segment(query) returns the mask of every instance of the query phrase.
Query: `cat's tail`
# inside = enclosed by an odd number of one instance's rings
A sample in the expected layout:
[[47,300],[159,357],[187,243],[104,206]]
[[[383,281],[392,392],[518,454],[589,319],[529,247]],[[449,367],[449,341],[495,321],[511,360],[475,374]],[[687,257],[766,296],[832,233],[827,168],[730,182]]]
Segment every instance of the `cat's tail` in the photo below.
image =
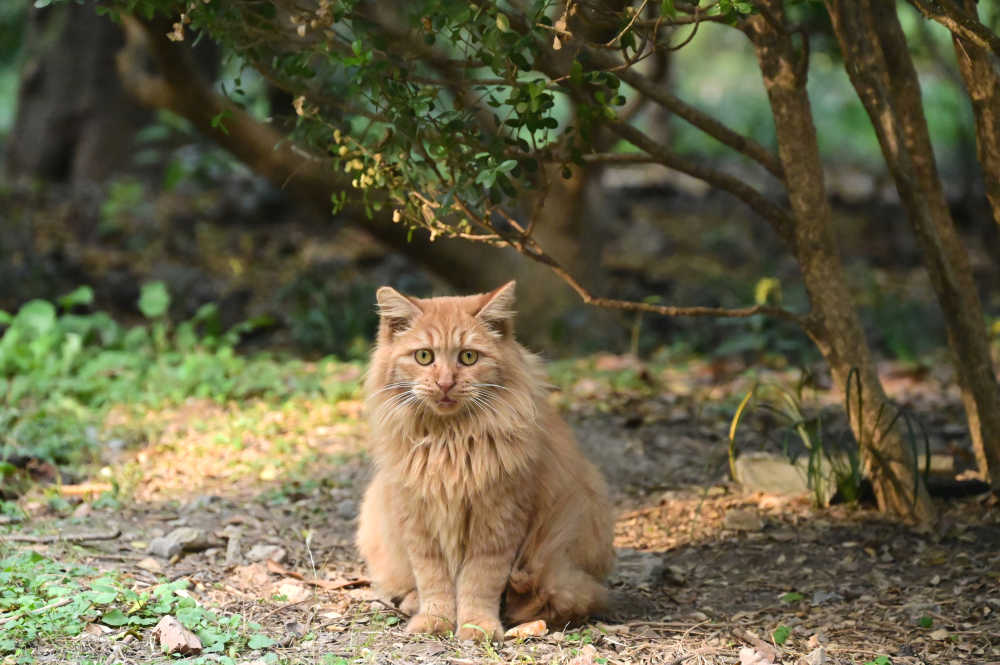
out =
[[554,629],[579,622],[591,615],[599,613],[608,607],[608,589],[599,581],[582,569],[568,564],[540,576],[521,570],[516,570],[512,572],[504,597],[504,609],[505,623],[514,625],[543,618]]

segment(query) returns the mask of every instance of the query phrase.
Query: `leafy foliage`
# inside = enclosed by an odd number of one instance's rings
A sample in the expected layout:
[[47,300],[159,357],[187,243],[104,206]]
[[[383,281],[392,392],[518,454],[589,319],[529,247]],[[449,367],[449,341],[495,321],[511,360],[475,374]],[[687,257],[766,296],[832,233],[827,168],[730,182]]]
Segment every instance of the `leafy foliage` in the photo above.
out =
[[30,646],[39,640],[76,636],[91,622],[99,622],[112,627],[141,627],[155,625],[163,615],[172,614],[201,639],[207,653],[226,654],[229,663],[240,650],[265,648],[275,643],[269,636],[260,633],[260,625],[248,622],[238,614],[224,616],[200,606],[183,592],[188,586],[186,579],[162,583],[139,592],[129,587],[126,580],[114,574],[102,574],[85,566],[61,563],[33,551],[5,552],[0,550],[0,611],[7,620],[0,635],[0,654],[28,655]]
[[92,302],[94,293],[84,286],[59,299],[59,305],[39,299],[24,304],[15,315],[0,312],[0,326],[5,326],[0,337],[0,420],[4,459],[21,454],[63,464],[83,462],[98,443],[98,432],[105,410],[113,404],[165,405],[196,397],[221,401],[259,397],[283,399],[293,394],[340,394],[354,387],[328,381],[326,369],[337,362],[331,359],[312,366],[300,361],[279,362],[267,353],[243,357],[234,350],[241,336],[265,322],[250,320],[223,331],[215,304],[204,304],[191,319],[174,324],[168,316],[170,296],[162,282],[144,285],[138,305],[147,318],[146,323],[126,328],[103,312],[75,313]]

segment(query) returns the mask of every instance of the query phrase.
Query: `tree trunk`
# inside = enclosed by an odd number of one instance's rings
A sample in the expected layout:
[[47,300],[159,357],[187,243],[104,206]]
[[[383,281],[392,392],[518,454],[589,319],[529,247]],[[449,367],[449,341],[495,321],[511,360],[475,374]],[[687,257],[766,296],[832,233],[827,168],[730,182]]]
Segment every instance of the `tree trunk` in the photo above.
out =
[[[781,0],[764,0],[757,4],[763,12],[747,19],[744,28],[756,50],[775,123],[778,145],[793,217],[792,242],[811,304],[809,333],[830,366],[836,387],[851,399],[851,426],[857,440],[881,510],[918,522],[927,522],[934,518],[934,507],[918,474],[914,474],[915,460],[896,428],[887,428],[886,399],[846,283],[837,245],[831,231],[832,219],[806,85],[806,63],[802,54],[797,53],[786,24]],[[861,408],[857,410],[858,385],[849,390],[855,371],[862,396]]]
[[[330,215],[332,193],[351,189],[350,178],[332,168],[330,163],[299,148],[271,125],[262,123],[214,91],[199,72],[186,45],[167,40],[168,25],[148,24],[125,16],[126,45],[117,58],[118,72],[125,88],[140,103],[153,108],[166,108],[189,120],[198,130],[297,200],[325,215]],[[524,258],[511,249],[506,250],[456,239],[441,239],[430,243],[423,232],[411,233],[406,227],[392,222],[390,208],[372,212],[370,217],[360,204],[349,204],[340,214],[388,246],[416,260],[461,291],[487,291],[515,277],[528,287],[518,290],[519,313],[543,324],[523,330],[520,336],[531,343],[546,342],[554,312],[565,311],[560,305],[575,301],[575,294],[543,265]],[[569,255],[573,250],[564,225],[553,225],[550,239],[545,224],[539,224],[539,241],[550,240]],[[154,74],[142,67],[151,58],[157,70]],[[566,194],[582,194],[575,188],[569,188]]]
[[[1000,225],[1000,65],[992,52],[953,33],[953,41],[960,72],[970,98],[975,119],[978,157],[982,169],[987,197],[990,203],[995,221]],[[964,0],[964,9],[973,16],[978,16],[976,0]]]
[[93,5],[70,2],[30,9],[25,39],[26,58],[19,87],[16,118],[8,140],[6,167],[9,174],[82,185],[88,182],[99,182],[130,165],[135,132],[150,120],[151,113],[133,104],[113,74],[115,54],[123,44],[121,31],[106,18],[96,14]]
[[1000,388],[993,370],[983,313],[966,251],[955,229],[937,171],[920,95],[919,83],[896,12],[895,4],[890,0],[827,0],[827,7],[845,58],[848,74],[871,119],[902,202],[919,241],[935,293],[943,311],[955,367],[980,472],[995,487],[1000,487]]

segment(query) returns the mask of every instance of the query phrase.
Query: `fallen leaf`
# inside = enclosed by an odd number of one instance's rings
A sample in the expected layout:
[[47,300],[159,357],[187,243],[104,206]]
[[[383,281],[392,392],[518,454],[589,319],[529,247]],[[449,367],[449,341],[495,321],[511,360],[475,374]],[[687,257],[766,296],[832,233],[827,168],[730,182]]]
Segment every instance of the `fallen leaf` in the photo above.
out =
[[827,661],[825,650],[822,646],[816,648],[807,655],[803,657],[802,662],[806,665],[825,665]]
[[298,581],[285,581],[280,583],[276,587],[277,593],[285,597],[289,603],[297,603],[307,600],[313,593]]
[[287,577],[292,577],[300,580],[305,579],[303,575],[297,572],[288,569],[275,560],[268,559],[266,562],[267,571]]
[[950,633],[945,629],[942,628],[931,632],[928,636],[933,640],[939,641],[947,639]]
[[162,571],[162,565],[154,557],[146,557],[136,563],[137,567],[153,573],[157,573]]
[[772,665],[774,661],[769,656],[769,654],[765,654],[753,648],[747,647],[741,647],[739,653],[740,665]]
[[537,620],[520,624],[507,630],[504,635],[505,639],[522,639],[530,637],[538,637],[547,634],[548,630],[545,620]]
[[579,655],[569,661],[568,665],[596,665],[595,658],[597,654],[596,648],[590,644],[586,644],[581,650]]
[[111,627],[96,623],[90,623],[84,628],[84,632],[91,635],[102,636],[113,631]]
[[183,626],[175,617],[168,615],[161,618],[151,633],[159,640],[163,652],[168,654],[177,653],[184,655],[192,655],[200,653],[203,648],[199,638],[192,632]]

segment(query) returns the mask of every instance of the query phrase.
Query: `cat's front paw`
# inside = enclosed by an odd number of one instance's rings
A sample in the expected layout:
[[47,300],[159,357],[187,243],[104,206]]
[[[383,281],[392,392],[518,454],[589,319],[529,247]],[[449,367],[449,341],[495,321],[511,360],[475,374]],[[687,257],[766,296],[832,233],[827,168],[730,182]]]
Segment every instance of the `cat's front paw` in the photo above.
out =
[[490,640],[496,642],[502,642],[504,635],[503,627],[498,617],[482,616],[476,617],[467,617],[463,620],[459,622],[459,629],[456,635],[459,640],[479,641]]
[[405,629],[407,633],[414,634],[445,634],[454,630],[454,623],[452,619],[443,616],[422,612],[413,616],[408,623]]

